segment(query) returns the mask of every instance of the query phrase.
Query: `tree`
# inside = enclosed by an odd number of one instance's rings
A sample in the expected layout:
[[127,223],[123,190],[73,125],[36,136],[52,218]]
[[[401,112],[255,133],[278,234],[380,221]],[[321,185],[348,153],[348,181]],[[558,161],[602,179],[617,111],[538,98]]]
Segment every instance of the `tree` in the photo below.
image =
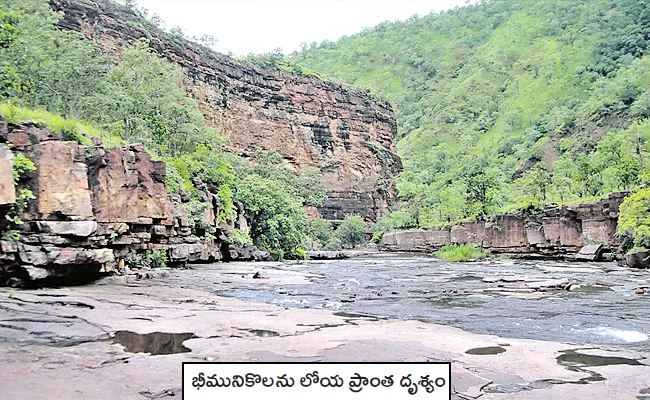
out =
[[56,25],[61,17],[50,8],[46,0],[8,0],[0,3],[0,97],[31,108],[40,107],[67,117],[82,118],[96,110],[101,95],[106,93],[106,73],[112,64],[109,58],[102,55],[98,47],[83,38],[79,33],[59,30]]
[[327,196],[327,192],[323,184],[322,175],[319,169],[315,167],[306,167],[301,173],[296,173],[285,165],[283,157],[279,152],[259,149],[253,158],[254,164],[252,172],[262,177],[271,179],[283,183],[287,191],[296,197],[300,197],[305,205],[320,207],[323,204]]
[[538,164],[525,173],[525,174],[520,180],[521,182],[532,197],[542,202],[542,204],[546,203],[548,190],[551,184],[551,175],[549,174],[548,167],[544,164]]
[[124,7],[129,10],[135,10],[137,9],[137,5],[136,0],[123,0]]
[[642,189],[637,192],[627,197],[621,205],[618,221],[617,234],[620,236],[626,236],[632,239],[635,247],[650,248],[650,189]]
[[359,216],[347,216],[337,229],[335,233],[342,243],[343,247],[352,248],[365,243],[365,237],[366,227],[363,218]]
[[256,245],[261,249],[277,253],[287,258],[293,258],[298,256],[297,250],[304,242],[307,225],[306,215],[302,207],[301,199],[289,194],[281,184],[273,180],[255,175],[249,175],[238,184],[236,199],[244,205],[246,217],[251,227],[250,235]]
[[471,214],[475,214],[478,218],[483,219],[490,214],[495,203],[495,191],[498,186],[498,182],[496,178],[492,173],[481,170],[473,173],[468,176],[465,181],[466,185],[466,202]]
[[180,86],[184,74],[181,68],[159,57],[150,47],[147,39],[141,39],[124,50],[121,62],[110,71],[109,79],[112,86],[111,97],[106,99],[106,110],[99,118],[106,127],[117,133],[127,141],[144,143],[149,149],[161,155],[174,157],[193,152],[199,144],[218,142],[216,130],[207,126],[196,102]]

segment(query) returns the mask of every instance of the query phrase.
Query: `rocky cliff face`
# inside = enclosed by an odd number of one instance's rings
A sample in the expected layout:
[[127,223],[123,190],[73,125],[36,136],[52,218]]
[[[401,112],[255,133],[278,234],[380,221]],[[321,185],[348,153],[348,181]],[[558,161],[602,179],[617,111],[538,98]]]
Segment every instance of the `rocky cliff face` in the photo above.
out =
[[[190,262],[269,257],[253,248],[237,249],[228,245],[228,236],[233,228],[248,229],[239,203],[237,221],[229,224],[219,222],[219,200],[199,181],[194,182],[209,207],[205,210],[200,226],[213,226],[215,231],[206,239],[197,228],[193,230],[181,199],[168,195],[165,183],[166,169],[163,162],[153,160],[140,144],[124,148],[105,148],[97,138],[94,146],[84,146],[72,141],[62,140],[54,134],[31,123],[18,125],[8,124],[0,116],[0,260],[0,286],[22,284],[30,281],[91,278],[101,271],[110,272],[139,256],[158,252],[165,255],[170,265]],[[22,155],[33,162],[36,169],[22,174],[18,180],[14,179],[12,157]],[[21,199],[24,190],[30,190],[34,197]]]
[[319,209],[321,216],[330,219],[341,219],[350,214],[359,214],[372,221],[384,211],[395,192],[390,178],[401,170],[401,161],[393,152],[393,142],[396,132],[396,123],[390,105],[370,97],[367,93],[352,90],[335,83],[324,81],[315,77],[261,69],[179,39],[173,40],[145,21],[113,3],[104,0],[92,2],[81,0],[51,0],[52,8],[65,12],[62,27],[81,32],[98,43],[108,51],[117,53],[130,41],[143,37],[150,39],[151,46],[169,59],[185,68],[187,73],[187,90],[198,102],[209,124],[221,128],[221,133],[230,138],[230,150],[244,156],[252,155],[257,148],[277,150],[297,170],[307,166],[316,166],[322,171],[328,195],[325,205]]
[[468,244],[485,248],[498,253],[513,253],[528,257],[557,258],[586,258],[579,254],[583,245],[600,244],[606,249],[616,252],[621,240],[615,236],[619,209],[626,195],[625,193],[613,193],[607,199],[597,203],[574,206],[558,206],[548,207],[539,215],[508,215],[500,216],[489,222],[471,222],[458,224],[446,229],[388,233],[383,236],[379,245],[381,250],[402,251],[431,252],[450,244]]

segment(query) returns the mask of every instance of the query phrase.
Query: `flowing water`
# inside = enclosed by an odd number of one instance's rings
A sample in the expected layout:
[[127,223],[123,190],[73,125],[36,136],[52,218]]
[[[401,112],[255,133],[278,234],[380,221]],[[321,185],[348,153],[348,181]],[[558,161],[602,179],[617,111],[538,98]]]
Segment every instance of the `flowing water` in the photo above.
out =
[[[258,263],[260,271],[310,274],[306,284],[275,284],[272,279],[229,279],[238,274],[235,264],[229,266],[230,272],[221,274],[221,280],[214,281],[214,273],[225,265],[208,270],[197,267],[199,285],[213,285],[219,295],[270,303],[288,308],[295,307],[333,310],[339,315],[355,318],[400,318],[455,326],[472,332],[493,334],[505,337],[536,339],[574,343],[621,344],[631,348],[647,348],[650,344],[650,294],[635,294],[636,287],[650,286],[650,271],[632,270],[614,263],[575,263],[507,260],[494,262],[448,263],[437,259],[398,254],[379,255],[364,258],[332,261],[311,261],[292,263]],[[514,289],[524,287],[525,281],[567,279],[570,284],[563,288],[538,291]],[[497,277],[506,277],[506,282],[494,282]]]

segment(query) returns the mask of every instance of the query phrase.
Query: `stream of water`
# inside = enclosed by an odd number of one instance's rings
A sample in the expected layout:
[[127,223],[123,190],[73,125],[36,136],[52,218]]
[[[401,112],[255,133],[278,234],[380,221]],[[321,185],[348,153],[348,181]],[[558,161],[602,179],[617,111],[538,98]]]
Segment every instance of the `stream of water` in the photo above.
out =
[[[650,271],[632,270],[614,263],[572,263],[510,260],[491,262],[449,263],[436,259],[397,254],[383,255],[333,261],[311,261],[295,263],[258,263],[259,270],[280,270],[288,272],[309,274],[309,284],[278,284],[262,279],[230,279],[238,274],[235,263],[220,274],[221,280],[214,282],[214,270],[201,272],[206,278],[199,278],[198,285],[218,284],[215,292],[219,295],[286,306],[331,310],[342,316],[377,318],[398,318],[455,326],[472,332],[493,334],[505,337],[523,338],[585,344],[617,344],[632,348],[648,349],[650,345],[650,294],[635,294],[636,287],[650,286]],[[515,283],[491,282],[489,278],[501,276],[531,280],[568,279],[571,289],[549,289],[532,293],[500,292],[503,287],[522,285]]]

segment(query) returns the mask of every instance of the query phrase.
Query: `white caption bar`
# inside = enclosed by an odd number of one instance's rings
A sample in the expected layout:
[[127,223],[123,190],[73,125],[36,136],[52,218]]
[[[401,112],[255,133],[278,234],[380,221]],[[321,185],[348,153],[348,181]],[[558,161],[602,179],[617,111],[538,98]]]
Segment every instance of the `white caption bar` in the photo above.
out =
[[256,399],[273,400],[338,400],[357,399],[387,400],[412,399],[450,400],[451,396],[451,367],[449,363],[183,363],[183,400],[212,400],[216,399],[239,400],[252,400]]

